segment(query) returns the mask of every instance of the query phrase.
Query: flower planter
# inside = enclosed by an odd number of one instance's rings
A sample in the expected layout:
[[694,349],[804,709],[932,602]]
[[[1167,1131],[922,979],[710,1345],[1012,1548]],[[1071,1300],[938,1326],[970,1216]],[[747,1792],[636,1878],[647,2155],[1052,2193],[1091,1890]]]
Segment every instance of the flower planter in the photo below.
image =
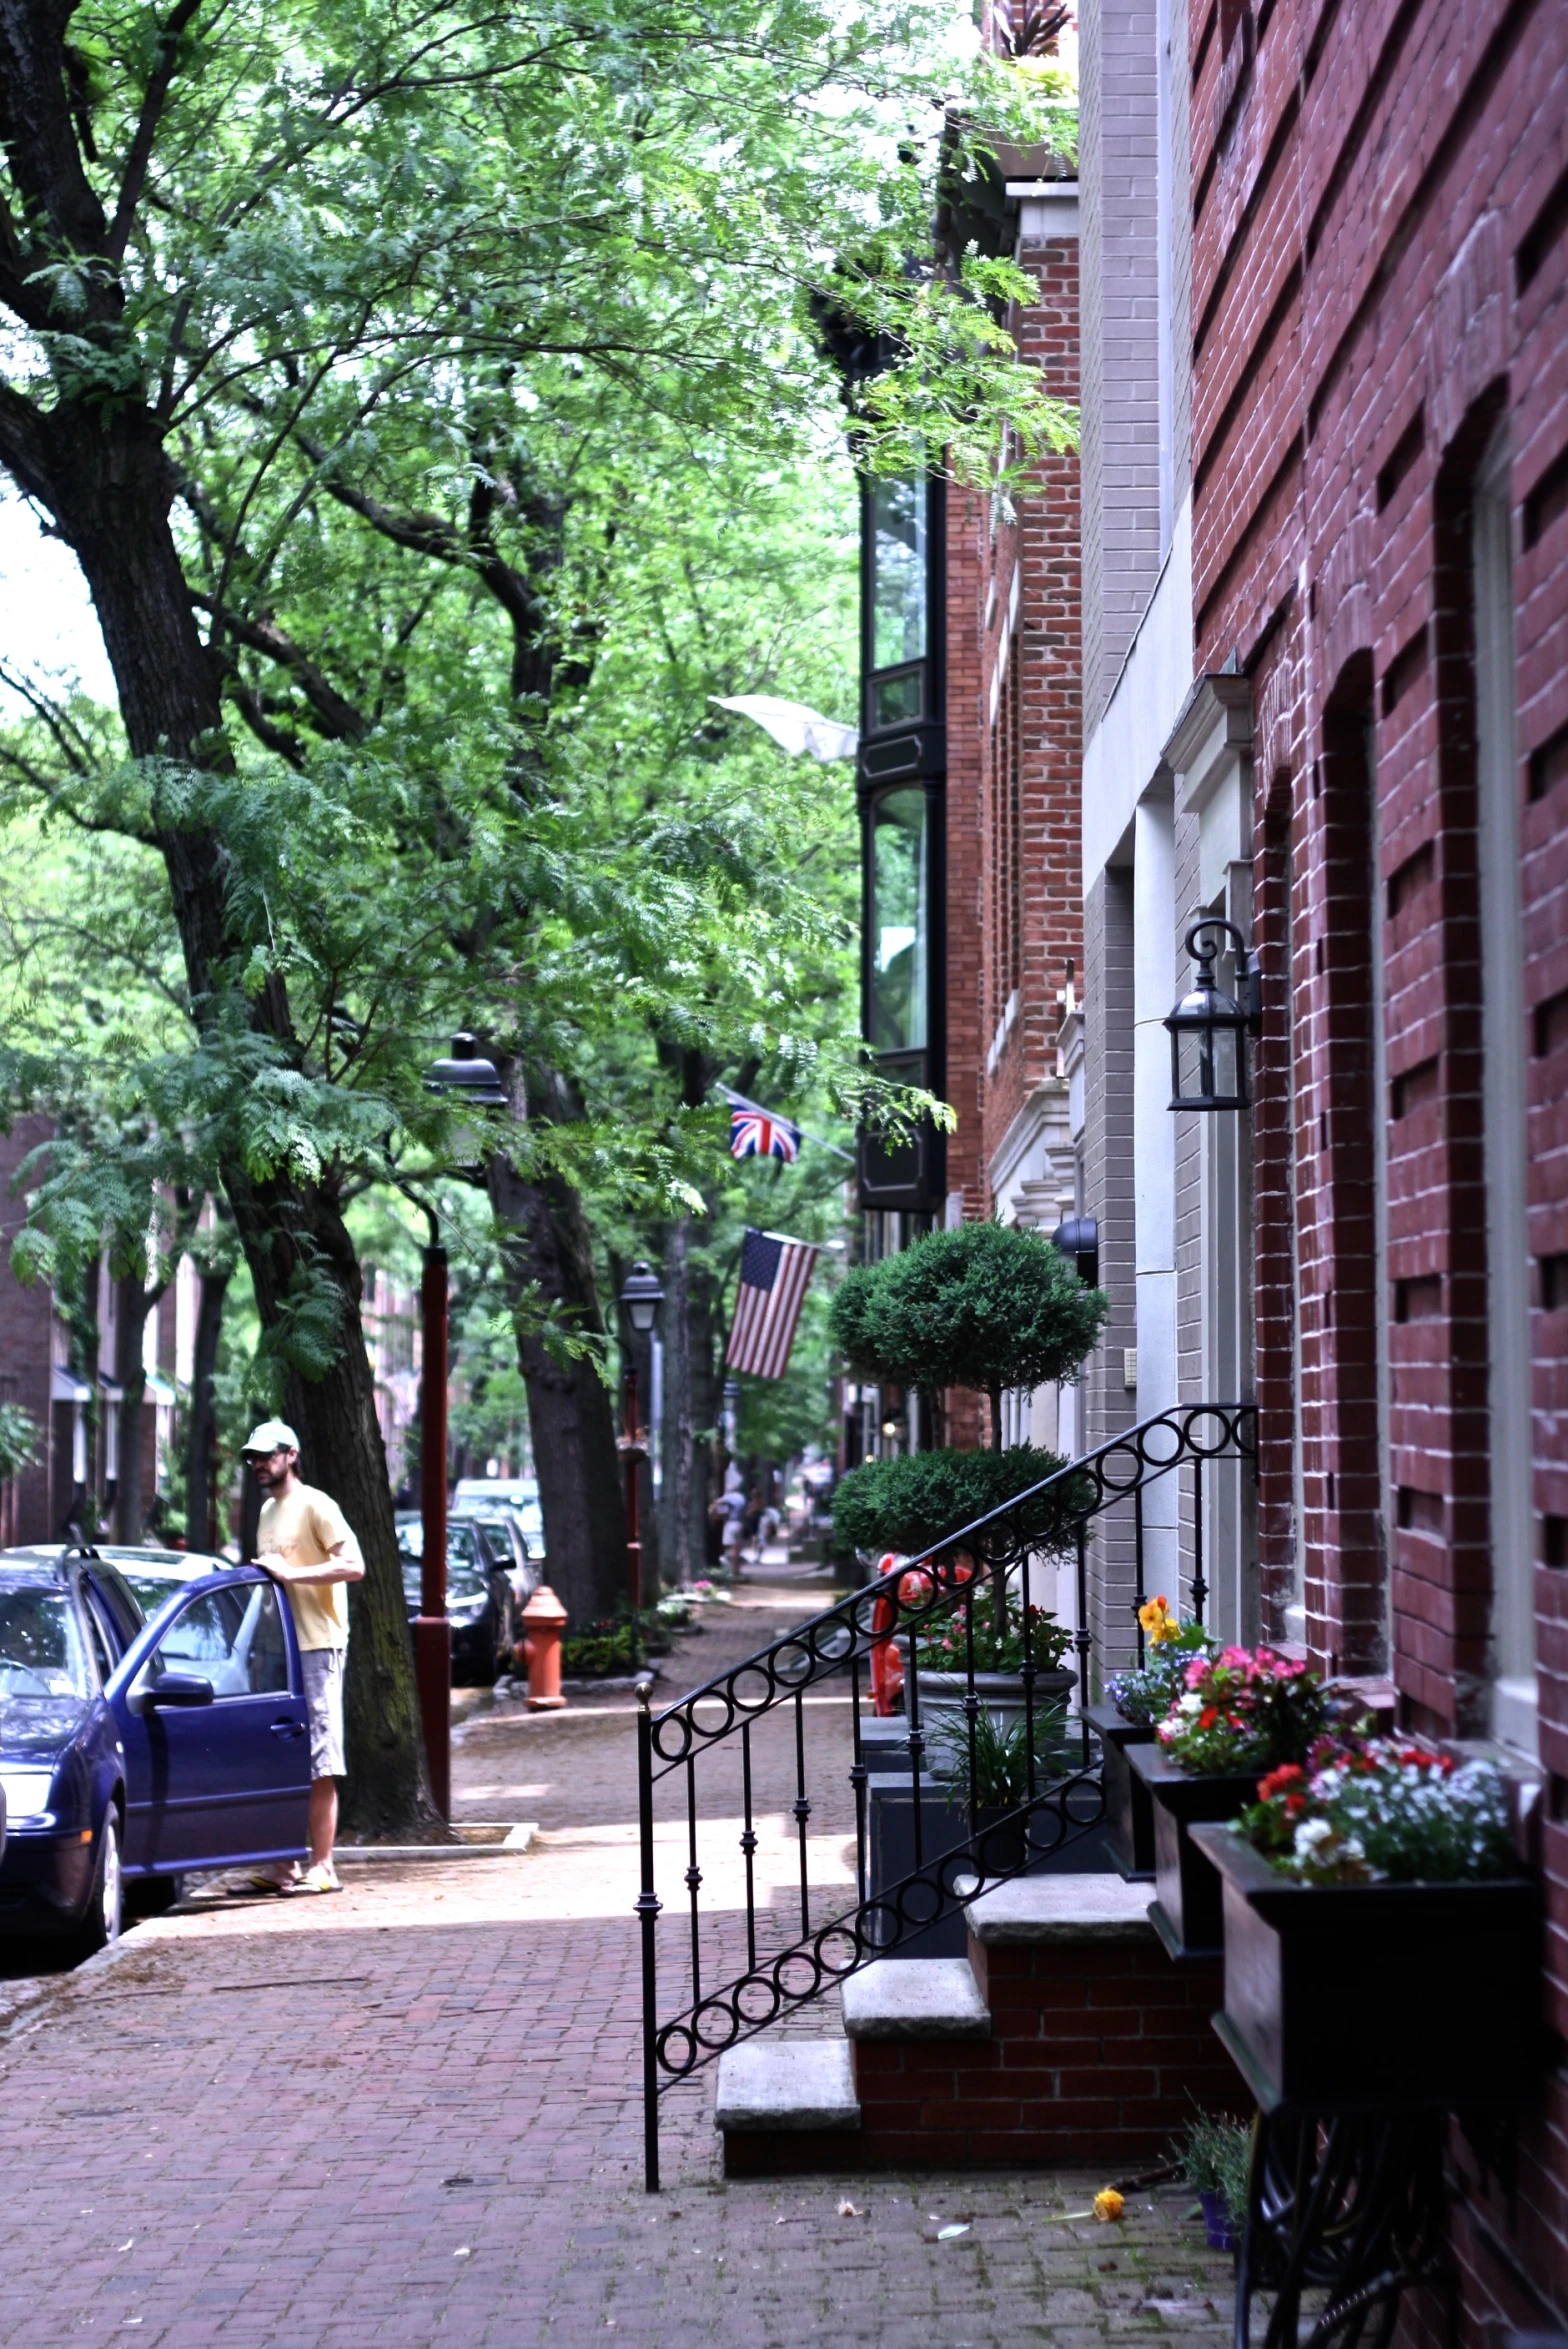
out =
[[1220,1880],[1208,1857],[1194,1846],[1188,1832],[1192,1825],[1230,1820],[1255,1799],[1260,1772],[1231,1775],[1201,1775],[1185,1770],[1168,1758],[1158,1741],[1126,1748],[1126,1761],[1153,1798],[1156,1897],[1150,1908],[1150,1920],[1173,1959],[1213,1958],[1223,1949],[1223,1912]]
[[1311,1886],[1284,1877],[1252,1846],[1223,1827],[1197,1825],[1190,1837],[1223,1890],[1225,2000],[1215,2027],[1266,2111],[1286,2101],[1321,2113],[1448,2111],[1516,2103],[1528,2095],[1544,2060],[1540,1981],[1542,1913],[1540,1889],[1529,1876],[1468,1883],[1399,1883]]
[[[944,1718],[955,1716],[962,1722],[969,1683],[965,1673],[920,1668],[918,1677],[920,1722],[929,1739]],[[1025,1719],[1024,1685],[1020,1672],[975,1672],[973,1686],[982,1707],[1007,1729]],[[1067,1669],[1039,1670],[1034,1679],[1034,1708],[1036,1720],[1047,1710],[1064,1706],[1077,1687],[1077,1674]]]
[[1146,1782],[1132,1772],[1127,1757],[1128,1747],[1154,1743],[1154,1725],[1126,1721],[1113,1705],[1103,1703],[1089,1708],[1087,1719],[1100,1744],[1108,1823],[1108,1847],[1117,1870],[1129,1881],[1154,1881],[1155,1872],[1153,1802]]

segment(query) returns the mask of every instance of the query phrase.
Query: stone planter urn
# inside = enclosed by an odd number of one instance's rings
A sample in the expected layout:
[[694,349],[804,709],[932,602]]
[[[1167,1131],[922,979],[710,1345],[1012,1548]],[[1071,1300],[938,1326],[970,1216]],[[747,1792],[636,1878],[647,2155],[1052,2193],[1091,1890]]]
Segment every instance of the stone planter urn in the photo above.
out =
[[1146,1782],[1134,1774],[1127,1757],[1129,1747],[1154,1743],[1153,1724],[1129,1722],[1111,1704],[1103,1703],[1090,1707],[1087,1719],[1100,1744],[1108,1826],[1107,1846],[1114,1865],[1128,1882],[1155,1880],[1154,1805]]
[[1148,1915],[1170,1955],[1176,1959],[1216,1958],[1223,1949],[1223,1909],[1220,1880],[1208,1856],[1191,1842],[1189,1829],[1196,1824],[1229,1821],[1256,1799],[1259,1770],[1233,1775],[1199,1775],[1170,1760],[1157,1740],[1126,1747],[1126,1762],[1152,1798],[1156,1894]]
[[1546,2055],[1541,2007],[1542,1905],[1540,1887],[1529,1875],[1475,1882],[1306,1885],[1283,1875],[1247,1842],[1221,1825],[1192,1824],[1188,1842],[1222,1891],[1225,1974],[1224,2010],[1215,2027],[1266,2112],[1286,2102],[1316,2111],[1440,2112],[1512,2105],[1530,2094]]
[[[969,1683],[965,1673],[920,1668],[918,1678],[920,1724],[929,1742],[941,1723],[954,1717],[961,1725]],[[1019,1672],[975,1672],[973,1688],[984,1709],[1006,1730],[1024,1722],[1026,1712],[1023,1679]],[[1077,1675],[1069,1669],[1039,1670],[1034,1678],[1034,1706],[1036,1721],[1047,1710],[1064,1707],[1077,1686]]]

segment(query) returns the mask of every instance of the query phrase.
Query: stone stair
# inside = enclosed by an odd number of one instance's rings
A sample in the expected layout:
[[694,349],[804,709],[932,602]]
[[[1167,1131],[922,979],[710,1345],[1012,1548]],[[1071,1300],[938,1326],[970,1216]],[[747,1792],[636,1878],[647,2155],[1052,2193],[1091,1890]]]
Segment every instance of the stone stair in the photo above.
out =
[[720,2057],[715,2106],[727,2176],[757,2176],[929,2166],[1099,2164],[1115,2175],[1159,2156],[1196,2109],[1247,2113],[1253,2100],[1210,2026],[1222,1992],[1220,1961],[1177,1966],[1167,1957],[1148,1918],[1147,1890],[1105,1874],[1020,1878],[982,1895],[967,1908],[968,1957],[877,1960],[843,1983],[843,2037],[759,2036]]

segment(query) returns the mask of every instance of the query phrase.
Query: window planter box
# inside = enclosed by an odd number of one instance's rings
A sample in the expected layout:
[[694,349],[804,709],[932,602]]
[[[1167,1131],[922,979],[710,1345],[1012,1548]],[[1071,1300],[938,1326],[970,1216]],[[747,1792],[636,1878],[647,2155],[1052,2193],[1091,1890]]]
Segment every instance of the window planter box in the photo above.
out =
[[1255,1849],[1222,1827],[1197,1825],[1191,1837],[1223,1887],[1225,2000],[1215,2027],[1266,2111],[1285,2101],[1319,2111],[1395,2113],[1509,2105],[1527,2096],[1542,2067],[1540,1887],[1528,1876],[1474,1883],[1307,1886],[1282,1877]]
[[1127,1759],[1127,1747],[1154,1743],[1154,1725],[1126,1721],[1113,1705],[1104,1703],[1091,1707],[1086,1718],[1100,1743],[1108,1822],[1108,1846],[1113,1863],[1127,1881],[1154,1881],[1155,1874],[1153,1802],[1146,1782],[1134,1774]]
[[1208,1857],[1193,1845],[1188,1830],[1196,1824],[1222,1822],[1235,1816],[1255,1799],[1260,1772],[1233,1775],[1205,1775],[1189,1772],[1168,1758],[1157,1740],[1126,1748],[1126,1760],[1153,1800],[1156,1899],[1150,1904],[1150,1919],[1170,1955],[1176,1959],[1216,1958],[1223,1950],[1223,1911],[1220,1880]]

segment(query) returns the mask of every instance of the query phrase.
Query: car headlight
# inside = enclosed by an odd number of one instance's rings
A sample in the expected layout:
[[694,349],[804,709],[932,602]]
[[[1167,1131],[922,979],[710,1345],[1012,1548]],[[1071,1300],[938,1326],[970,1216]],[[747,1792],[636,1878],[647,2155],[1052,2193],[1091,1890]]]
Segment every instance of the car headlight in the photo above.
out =
[[46,1811],[54,1773],[48,1770],[7,1770],[0,1773],[0,1786],[4,1792],[8,1821],[16,1825],[25,1817]]

